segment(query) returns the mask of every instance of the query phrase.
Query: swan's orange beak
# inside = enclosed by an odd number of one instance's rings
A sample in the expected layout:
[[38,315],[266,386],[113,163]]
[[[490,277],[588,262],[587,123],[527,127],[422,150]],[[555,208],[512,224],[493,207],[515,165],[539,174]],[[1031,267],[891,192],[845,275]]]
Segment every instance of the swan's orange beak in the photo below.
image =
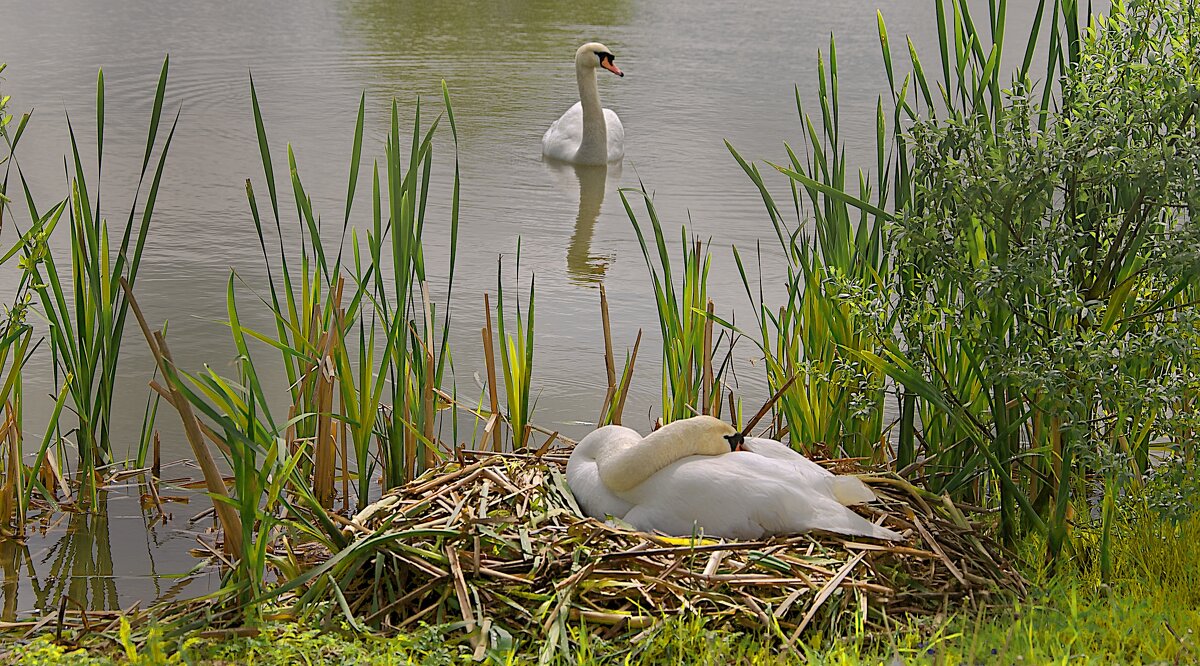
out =
[[600,63],[603,68],[621,77],[624,76],[623,72],[614,64],[610,58],[603,58]]

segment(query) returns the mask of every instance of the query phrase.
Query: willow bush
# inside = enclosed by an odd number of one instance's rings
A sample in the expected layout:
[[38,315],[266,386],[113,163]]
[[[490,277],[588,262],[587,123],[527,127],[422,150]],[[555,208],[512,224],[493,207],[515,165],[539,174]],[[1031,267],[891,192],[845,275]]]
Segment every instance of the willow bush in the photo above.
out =
[[[1090,15],[1073,0],[1039,1],[1018,69],[1002,76],[999,55],[1005,51],[1007,1],[989,0],[986,17],[973,16],[967,0],[936,0],[939,56],[928,67],[908,41],[908,73],[898,65],[882,14],[878,27],[890,93],[876,106],[877,162],[874,174],[848,174],[839,130],[836,45],[818,58],[817,117],[808,116],[797,92],[804,146],[775,168],[789,178],[796,222],[788,223],[756,167],[729,148],[760,192],[790,267],[786,303],[763,304],[738,254],[738,267],[758,316],[755,334],[773,391],[798,374],[776,407],[778,420],[798,449],[820,440],[847,454],[883,459],[936,492],[999,510],[1001,533],[1010,540],[1025,529],[1045,533],[1051,556],[1064,549],[1072,504],[1103,489],[1109,498],[1096,509],[1107,524],[1112,496],[1140,483],[1157,461],[1194,458],[1200,355],[1196,335],[1200,229],[1196,223],[1200,174],[1200,10],[1186,0],[1115,1],[1108,16]],[[879,380],[885,373],[896,386],[901,410],[894,437],[877,418],[887,394]],[[1034,61],[1044,45],[1045,63]]]
[[[1055,114],[1039,108],[1027,81],[1018,81],[991,113],[916,122],[909,131],[913,198],[896,218],[890,237],[893,260],[906,279],[899,320],[909,361],[921,367],[923,378],[987,438],[992,457],[1003,465],[1000,494],[1005,532],[1015,529],[1019,503],[1028,523],[1047,522],[1052,552],[1061,548],[1071,490],[1083,491],[1087,475],[1138,477],[1147,472],[1153,446],[1188,447],[1194,442],[1176,438],[1200,379],[1200,356],[1195,352],[1197,311],[1193,298],[1200,262],[1196,188],[1200,180],[1200,141],[1195,110],[1200,101],[1200,22],[1193,4],[1171,0],[1114,4],[1110,17],[1096,16],[1078,38],[1078,52],[1061,83],[1061,109]],[[960,392],[938,362],[949,332],[966,352],[965,362],[989,399],[987,409],[970,410],[977,396]],[[963,473],[956,459],[946,489],[982,498],[989,488]]]

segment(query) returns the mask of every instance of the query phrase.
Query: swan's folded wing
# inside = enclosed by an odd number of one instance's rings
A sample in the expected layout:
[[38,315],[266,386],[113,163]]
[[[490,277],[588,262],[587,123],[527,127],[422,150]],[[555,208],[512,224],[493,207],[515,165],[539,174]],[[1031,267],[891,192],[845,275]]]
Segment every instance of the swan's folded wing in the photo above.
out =
[[615,162],[621,160],[624,154],[624,132],[623,125],[616,113],[612,109],[604,108],[604,114],[606,122],[607,142],[607,158],[608,162]]
[[816,478],[834,476],[831,472],[780,442],[764,438],[746,438],[741,448],[747,451],[794,466],[799,473]]
[[691,456],[668,466],[631,491],[620,494],[621,498],[635,505],[626,516],[627,521],[646,531],[656,530],[677,536],[687,536],[697,530],[715,536],[737,539],[753,539],[772,534],[792,534],[815,530],[892,540],[901,539],[895,532],[874,525],[841,504],[832,495],[826,478],[807,484],[792,474],[780,474],[779,462],[748,451],[719,456]]
[[816,483],[820,481],[828,484],[832,496],[841,504],[847,506],[866,503],[876,500],[876,496],[865,483],[853,476],[836,475],[787,446],[777,441],[763,438],[747,438],[743,444],[743,449],[790,467],[805,482]]
[[582,105],[578,101],[564,113],[561,117],[554,121],[543,135],[542,144],[543,155],[565,161],[571,161],[579,147],[582,135],[583,126]]
[[606,426],[595,431],[587,436],[576,446],[568,460],[566,472],[567,483],[579,506],[587,516],[603,520],[610,516],[623,518],[633,505],[618,497],[606,488],[600,478],[598,466],[595,459],[597,453],[615,438],[634,438],[641,437],[635,431],[618,426]]

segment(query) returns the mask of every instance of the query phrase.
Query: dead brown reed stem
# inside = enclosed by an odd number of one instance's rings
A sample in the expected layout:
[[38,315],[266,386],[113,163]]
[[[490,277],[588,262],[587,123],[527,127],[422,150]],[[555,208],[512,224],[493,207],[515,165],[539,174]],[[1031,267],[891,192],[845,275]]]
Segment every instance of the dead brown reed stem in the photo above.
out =
[[492,422],[492,447],[495,452],[501,450],[501,432],[498,426],[499,418],[499,406],[497,388],[497,381],[494,350],[492,321],[489,297],[485,291],[484,298],[485,320],[486,324],[482,331],[487,373],[487,379],[489,398],[489,407],[494,420]]
[[[704,327],[703,344],[702,404],[701,409],[702,414],[708,415],[713,413],[713,403],[711,394],[714,374],[712,364],[712,340],[714,304],[710,298],[707,303],[706,310],[707,314]],[[715,398],[719,406],[720,391],[717,391]]]
[[200,467],[209,493],[213,498],[213,504],[224,533],[223,545],[225,553],[233,559],[240,559],[243,552],[241,521],[233,506],[220,498],[229,498],[222,476],[210,451],[204,441],[199,422],[189,403],[176,386],[180,380],[172,355],[161,332],[151,330],[126,280],[122,277],[120,281],[130,307],[136,318],[163,377],[167,379],[170,402],[180,416],[187,440]]
[[151,474],[153,478],[157,479],[161,478],[161,443],[159,433],[156,429],[153,434],[152,449],[152,457]]
[[7,447],[7,455],[5,477],[3,487],[0,487],[0,534],[10,537],[24,533],[24,512],[16,499],[21,496],[21,450],[18,430],[16,426],[16,412],[11,401],[6,401],[4,422],[0,429],[3,439],[3,445]]
[[600,295],[600,302],[605,353],[605,359],[608,387],[611,392],[615,392],[617,382],[611,333],[611,326],[608,303],[605,288],[602,283],[599,287]]
[[[312,407],[315,411],[316,430],[313,449],[312,488],[315,497],[323,508],[333,508],[334,490],[334,460],[336,448],[333,437],[332,411],[335,373],[330,351],[333,336],[329,330],[322,331],[316,340],[311,339],[318,334],[322,308],[318,305],[313,308],[309,331],[310,343],[314,345],[317,357],[304,384],[315,383],[314,394],[315,403]],[[302,388],[300,395],[309,395]]]
[[[762,419],[790,386],[801,376],[797,373],[787,380],[771,397],[746,424],[741,433],[746,436],[751,436],[751,431],[756,424]],[[731,414],[733,408],[732,397],[731,393]]]
[[616,406],[613,412],[613,423],[619,425],[621,422],[623,411],[632,381],[638,351],[642,337],[642,330],[639,329],[630,357],[628,364],[627,369],[623,375],[622,383],[618,389],[618,393],[616,397]]
[[[347,421],[342,420],[340,424],[340,437],[341,447],[340,454],[342,466],[341,473],[343,505],[343,510],[347,512],[350,510],[350,490],[349,486],[350,472],[350,467],[348,451],[348,443],[349,437]],[[339,396],[340,414],[346,414],[345,395]]]
[[316,395],[318,412],[316,416],[317,422],[313,477],[313,493],[323,508],[329,509],[333,507],[334,495],[335,457],[336,445],[332,417],[334,382],[334,376],[332,360],[329,356],[322,356],[315,370],[318,374]]
[[[423,374],[422,395],[424,450],[423,466],[425,470],[431,468],[436,464],[437,458],[435,448],[435,401],[434,397],[435,369],[435,362],[432,348],[426,344],[422,343],[424,355],[425,370]],[[425,328],[431,340],[433,338],[432,307],[427,282],[421,282],[421,288],[424,307]],[[410,474],[415,476],[416,470],[411,470]],[[419,341],[420,336],[416,336]]]

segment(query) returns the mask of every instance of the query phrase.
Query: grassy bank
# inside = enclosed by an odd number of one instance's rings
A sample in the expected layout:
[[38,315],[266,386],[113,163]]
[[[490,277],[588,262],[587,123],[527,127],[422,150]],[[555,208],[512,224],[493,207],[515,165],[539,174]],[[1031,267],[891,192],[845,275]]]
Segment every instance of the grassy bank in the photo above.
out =
[[[1145,508],[1129,508],[1117,525],[1114,569],[1120,573],[1103,584],[1097,562],[1081,559],[1051,575],[1042,567],[1025,568],[1034,585],[1031,595],[1015,607],[982,614],[949,611],[945,617],[898,621],[892,634],[880,636],[808,636],[795,653],[780,652],[772,637],[709,630],[703,618],[668,619],[635,644],[624,640],[604,642],[582,633],[579,652],[556,662],[578,664],[658,663],[747,664],[817,663],[840,664],[1109,664],[1190,663],[1200,657],[1200,515],[1193,514],[1176,523]],[[420,663],[432,664],[471,663],[469,647],[446,643],[446,627],[426,626],[413,633],[391,638],[364,637],[345,630],[328,632],[289,622],[265,623],[253,637],[223,633],[164,639],[169,628],[137,629],[137,641],[119,636],[91,636],[80,649],[56,644],[49,635],[0,658],[0,663],[30,665],[136,663],[254,663],[264,666],[325,662],[387,664]],[[530,645],[516,652],[489,654],[490,663],[536,663],[540,646]],[[1032,539],[1021,546],[1035,558],[1044,545]]]

